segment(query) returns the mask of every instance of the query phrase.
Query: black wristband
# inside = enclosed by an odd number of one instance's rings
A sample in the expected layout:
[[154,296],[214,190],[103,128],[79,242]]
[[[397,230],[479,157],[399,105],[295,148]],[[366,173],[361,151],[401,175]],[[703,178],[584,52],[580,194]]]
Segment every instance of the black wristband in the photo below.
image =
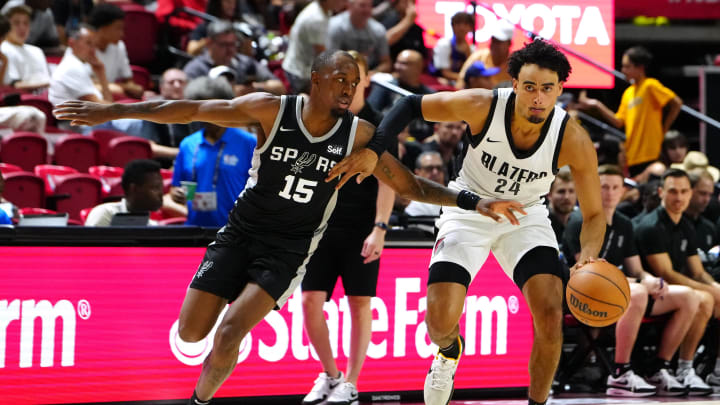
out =
[[374,224],[374,226],[379,228],[382,230],[387,231],[388,229],[389,228],[387,223],[383,222],[378,222]]
[[466,190],[461,190],[458,195],[456,203],[458,207],[463,209],[475,211],[477,206],[477,205],[481,198],[476,194]]

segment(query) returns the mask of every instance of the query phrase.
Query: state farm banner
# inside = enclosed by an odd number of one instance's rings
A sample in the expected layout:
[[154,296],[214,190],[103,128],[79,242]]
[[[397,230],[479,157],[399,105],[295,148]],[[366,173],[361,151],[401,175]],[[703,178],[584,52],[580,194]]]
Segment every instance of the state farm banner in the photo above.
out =
[[[4,403],[75,403],[179,399],[191,396],[203,360],[210,350],[212,338],[191,345],[180,340],[177,334],[177,317],[185,291],[203,255],[203,248],[65,247],[0,247],[2,281],[0,285],[0,388]],[[426,306],[425,287],[430,249],[385,249],[382,257],[378,295],[373,301],[372,339],[360,382],[360,392],[388,393],[421,390],[435,347],[429,344],[423,319]],[[527,366],[532,342],[531,316],[521,294],[491,257],[470,288],[460,328],[466,339],[466,349],[456,382],[458,390],[528,386]],[[216,397],[250,397],[306,394],[321,368],[304,332],[300,294],[298,290],[281,311],[273,312],[242,342],[236,369]],[[339,290],[326,305],[331,341],[341,367],[345,368],[350,336],[348,303]]]
[[[476,3],[476,39],[478,48],[487,47],[494,29],[500,18],[504,18],[526,30],[534,32],[559,44],[604,66],[613,68],[614,60],[615,33],[613,0],[572,0],[560,3],[549,0],[532,0],[528,2],[519,2],[512,0],[492,0]],[[418,23],[426,29],[426,44],[433,47],[439,36],[452,35],[451,19],[454,14],[461,11],[472,12],[468,1],[417,0]],[[573,71],[566,86],[584,88],[614,88],[614,77],[607,73],[569,54],[568,55]],[[529,40],[522,30],[516,28],[512,50],[518,49]]]
[[673,19],[720,19],[720,0],[634,0],[630,1],[620,1],[616,2],[616,18],[631,18],[637,16],[653,16],[651,17],[664,16]]

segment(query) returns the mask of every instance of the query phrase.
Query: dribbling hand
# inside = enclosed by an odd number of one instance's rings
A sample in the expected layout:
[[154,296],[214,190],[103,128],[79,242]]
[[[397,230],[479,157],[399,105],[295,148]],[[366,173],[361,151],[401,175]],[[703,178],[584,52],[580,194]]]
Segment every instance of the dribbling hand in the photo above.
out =
[[578,260],[570,269],[570,274],[571,276],[579,269],[586,264],[600,261],[607,262],[605,259],[601,258],[588,257],[588,258],[582,260]]
[[339,182],[335,188],[340,189],[353,175],[358,174],[357,179],[358,184],[367,177],[372,175],[378,160],[377,154],[371,150],[366,148],[362,148],[353,152],[338,163],[331,169],[325,181],[328,182],[341,175]]
[[481,199],[478,203],[476,209],[480,214],[491,218],[497,222],[502,220],[501,215],[506,217],[512,225],[519,225],[519,221],[516,217],[514,212],[517,212],[527,216],[522,204],[514,200],[492,199]]

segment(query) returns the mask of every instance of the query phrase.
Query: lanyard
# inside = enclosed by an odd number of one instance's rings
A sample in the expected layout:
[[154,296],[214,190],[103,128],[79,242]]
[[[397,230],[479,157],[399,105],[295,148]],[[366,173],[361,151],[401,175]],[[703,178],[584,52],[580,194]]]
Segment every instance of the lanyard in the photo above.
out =
[[606,258],[607,255],[609,250],[610,249],[613,242],[614,236],[614,229],[611,229],[609,235],[607,239],[605,248],[602,253],[601,252],[600,258]]
[[[216,161],[214,169],[213,180],[213,190],[216,189],[217,180],[218,180],[219,167],[222,154],[226,145],[223,141],[218,152]],[[192,165],[192,181],[197,183],[197,174],[196,165],[197,157],[201,143],[196,146],[193,156]]]

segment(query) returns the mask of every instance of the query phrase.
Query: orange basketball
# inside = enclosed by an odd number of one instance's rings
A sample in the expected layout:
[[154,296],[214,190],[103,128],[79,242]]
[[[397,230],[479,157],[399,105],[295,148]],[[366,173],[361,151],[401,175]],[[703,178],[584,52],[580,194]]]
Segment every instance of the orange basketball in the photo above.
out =
[[585,264],[571,276],[566,289],[566,298],[568,307],[577,320],[592,327],[601,327],[613,324],[622,316],[629,304],[630,296],[630,289],[627,279],[621,270],[609,263],[602,261]]

